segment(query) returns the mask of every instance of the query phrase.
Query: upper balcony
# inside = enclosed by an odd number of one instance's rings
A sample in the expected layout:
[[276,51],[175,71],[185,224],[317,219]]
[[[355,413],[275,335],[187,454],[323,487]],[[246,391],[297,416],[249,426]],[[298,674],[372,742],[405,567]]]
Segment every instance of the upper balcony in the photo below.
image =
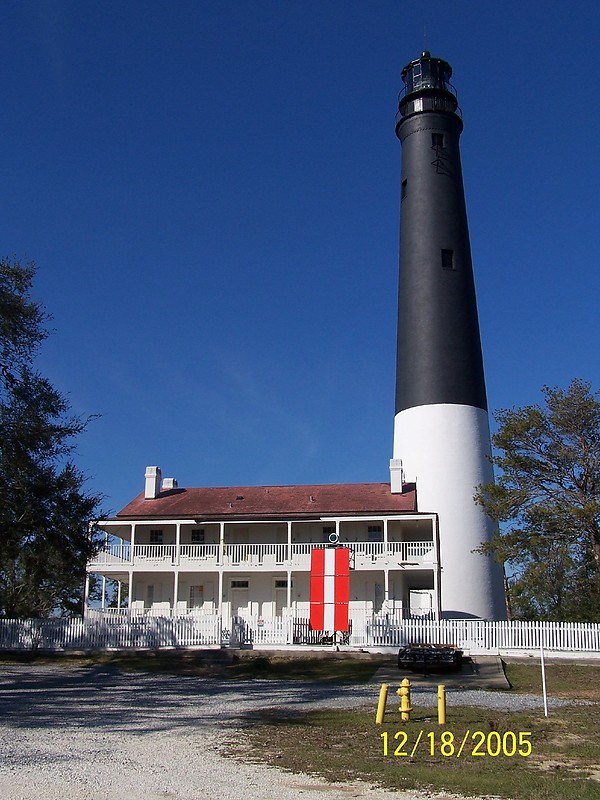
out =
[[[306,571],[310,570],[311,549],[325,545],[311,542],[286,544],[179,544],[136,544],[132,547],[128,542],[109,544],[102,548],[88,566],[90,572],[109,572],[113,570],[134,569],[138,571],[170,571],[176,568],[181,571],[202,571],[211,570],[242,571],[253,570],[268,571],[293,570]],[[369,570],[400,567],[404,569],[433,568],[436,560],[434,541],[344,542],[342,546],[349,547],[352,553],[351,562],[354,569]]]

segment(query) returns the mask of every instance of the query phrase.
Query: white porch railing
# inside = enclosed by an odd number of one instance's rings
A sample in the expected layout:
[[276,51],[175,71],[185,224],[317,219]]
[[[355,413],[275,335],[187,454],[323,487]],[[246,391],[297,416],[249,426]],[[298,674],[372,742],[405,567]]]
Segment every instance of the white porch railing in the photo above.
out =
[[180,559],[201,562],[210,562],[216,565],[219,553],[219,544],[184,544],[180,546]]
[[133,549],[134,562],[140,562],[144,561],[155,562],[163,562],[171,565],[175,563],[176,549],[175,545],[141,544],[143,545],[135,545]]
[[[288,616],[272,618],[249,617],[223,621],[218,614],[189,613],[171,616],[157,616],[146,613],[136,615],[109,609],[82,619],[0,620],[0,649],[24,650],[37,648],[54,650],[144,647],[181,647],[218,646],[225,644],[260,646],[308,645],[328,644],[331,640],[322,632],[311,631],[307,619]],[[491,622],[476,620],[403,620],[399,614],[377,615],[363,615],[351,613],[351,634],[337,639],[343,644],[359,647],[397,647],[410,642],[455,644],[469,653],[475,654],[520,651],[538,652],[541,646],[550,651],[600,653],[600,624],[584,623],[512,622]]]
[[270,566],[283,565],[286,563],[287,549],[287,545],[283,544],[225,544],[223,552],[223,566],[255,566],[272,565]]
[[[242,569],[253,567],[266,570],[277,567],[306,570],[310,569],[310,554],[313,549],[325,546],[321,543],[292,543],[291,545],[276,543],[270,544],[226,543],[221,547],[218,543],[204,544],[181,544],[178,549],[175,544],[134,544],[133,549],[129,543],[107,545],[102,548],[90,563],[90,571],[94,571],[94,567],[135,565],[140,566],[171,566],[178,563],[184,566],[212,569],[222,565],[227,568]],[[433,541],[399,542],[389,541],[387,545],[383,542],[347,542],[343,543],[353,551],[355,568],[370,568],[398,563],[405,567],[431,566],[436,558]]]
[[415,561],[416,562],[433,563],[435,555],[433,541],[419,541],[417,542],[392,542],[388,543],[388,553],[391,557],[396,559],[405,564]]
[[129,562],[131,555],[131,547],[129,543],[123,542],[124,543],[107,545],[101,548],[94,558],[94,563],[102,565],[116,565]]

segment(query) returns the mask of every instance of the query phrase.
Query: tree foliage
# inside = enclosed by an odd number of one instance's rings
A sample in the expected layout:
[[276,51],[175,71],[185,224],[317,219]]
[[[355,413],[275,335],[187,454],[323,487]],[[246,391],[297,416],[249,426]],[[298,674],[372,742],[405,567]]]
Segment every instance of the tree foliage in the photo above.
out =
[[89,522],[97,516],[100,497],[85,492],[85,478],[72,461],[75,437],[84,431],[88,421],[71,414],[68,401],[33,366],[40,345],[46,337],[48,317],[41,305],[29,298],[36,267],[2,259],[0,263],[0,613],[12,617],[44,616],[57,611],[67,613],[81,610],[81,598],[86,562],[95,549],[94,537],[89,534]]
[[496,484],[480,487],[476,499],[493,518],[503,523],[499,534],[481,550],[494,553],[499,560],[506,563],[512,578],[510,597],[514,618],[562,621],[600,621],[600,401],[590,384],[576,378],[567,389],[543,387],[544,404],[499,411],[496,415],[498,429],[492,438],[495,451],[493,462],[500,471]]

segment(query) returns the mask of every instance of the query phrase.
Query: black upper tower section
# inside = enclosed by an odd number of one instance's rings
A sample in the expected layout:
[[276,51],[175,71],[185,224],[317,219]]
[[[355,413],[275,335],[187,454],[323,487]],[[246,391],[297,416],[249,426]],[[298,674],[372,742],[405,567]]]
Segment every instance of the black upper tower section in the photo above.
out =
[[401,206],[400,217],[400,262],[396,404],[396,413],[415,406],[438,404],[462,404],[487,410],[485,385],[459,146],[459,139],[463,126],[455,90],[449,82],[452,72],[450,65],[425,51],[420,58],[410,62],[401,72],[405,87],[400,97],[395,131],[402,144]]

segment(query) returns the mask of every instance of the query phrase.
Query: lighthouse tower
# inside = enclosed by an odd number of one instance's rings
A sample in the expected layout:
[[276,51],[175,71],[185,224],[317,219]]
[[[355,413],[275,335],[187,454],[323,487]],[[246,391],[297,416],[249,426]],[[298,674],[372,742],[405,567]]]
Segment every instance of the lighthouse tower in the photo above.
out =
[[477,486],[493,480],[486,394],[458,138],[464,129],[454,87],[449,82],[452,72],[450,64],[425,52],[401,71],[405,86],[400,98],[396,132],[402,146],[400,257],[396,406],[392,476],[402,467],[405,480],[416,482],[418,510],[439,515],[441,609],[443,618],[472,617],[501,619],[506,617],[501,567],[490,557],[473,552],[493,535],[497,527],[472,499]]

